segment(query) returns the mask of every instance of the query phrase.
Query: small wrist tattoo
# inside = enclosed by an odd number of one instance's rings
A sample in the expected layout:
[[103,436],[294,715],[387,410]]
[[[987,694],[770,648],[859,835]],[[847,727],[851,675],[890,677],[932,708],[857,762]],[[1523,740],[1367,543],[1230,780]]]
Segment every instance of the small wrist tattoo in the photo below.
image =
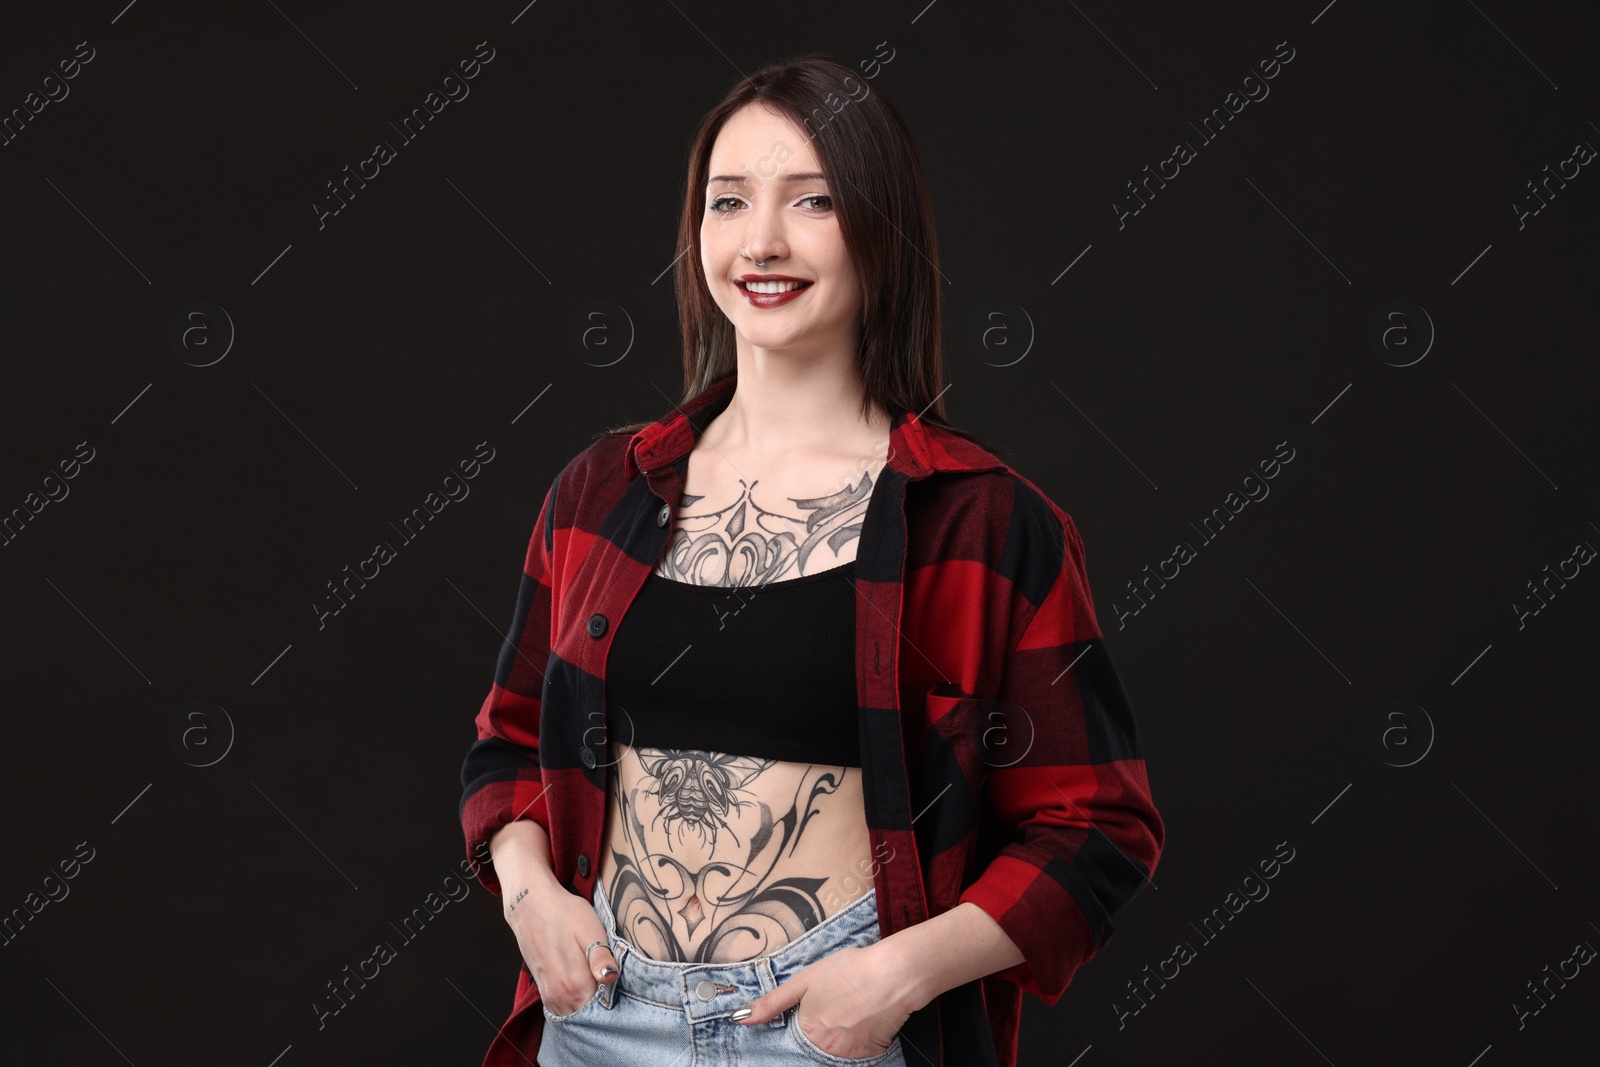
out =
[[521,901],[529,892],[528,888],[523,888],[508,906],[508,910],[514,912],[517,903]]

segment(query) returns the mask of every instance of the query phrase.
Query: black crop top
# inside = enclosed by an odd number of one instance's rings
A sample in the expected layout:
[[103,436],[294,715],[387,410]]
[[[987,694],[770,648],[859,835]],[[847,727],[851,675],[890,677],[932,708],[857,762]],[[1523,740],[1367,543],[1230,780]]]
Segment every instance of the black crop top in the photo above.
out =
[[856,594],[853,563],[756,587],[699,586],[651,574],[617,627],[605,665],[608,739],[633,746],[705,750],[782,760],[860,767],[856,673]]

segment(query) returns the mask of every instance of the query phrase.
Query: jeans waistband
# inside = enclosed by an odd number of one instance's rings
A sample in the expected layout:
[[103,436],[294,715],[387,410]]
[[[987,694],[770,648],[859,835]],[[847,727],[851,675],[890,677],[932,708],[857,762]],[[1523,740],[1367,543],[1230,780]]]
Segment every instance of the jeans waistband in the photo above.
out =
[[[683,963],[659,961],[643,956],[617,932],[615,919],[598,879],[591,899],[606,931],[621,974],[615,983],[600,985],[600,1005],[609,1008],[618,992],[665,1007],[684,1010],[689,1021],[722,1016],[749,1003],[841,945],[879,939],[879,926],[875,893],[873,889],[773,953],[747,961],[716,963]],[[782,1013],[768,1025],[776,1027],[785,1025]]]

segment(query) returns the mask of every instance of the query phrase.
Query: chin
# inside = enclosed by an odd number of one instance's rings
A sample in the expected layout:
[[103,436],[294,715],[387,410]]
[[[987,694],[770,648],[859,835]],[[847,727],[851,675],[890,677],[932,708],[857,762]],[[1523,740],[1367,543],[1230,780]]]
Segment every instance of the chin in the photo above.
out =
[[771,331],[760,331],[754,334],[744,334],[750,345],[756,348],[773,351],[779,351],[793,347],[799,342],[803,341],[803,337],[787,333],[775,333]]

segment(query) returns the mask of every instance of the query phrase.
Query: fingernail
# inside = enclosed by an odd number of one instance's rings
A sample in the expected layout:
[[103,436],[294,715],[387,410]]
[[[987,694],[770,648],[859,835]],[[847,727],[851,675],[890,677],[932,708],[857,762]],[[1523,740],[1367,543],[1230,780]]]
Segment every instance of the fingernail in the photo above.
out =
[[603,980],[607,975],[618,972],[618,968],[611,965],[607,965],[601,969],[597,976],[598,980]]
[[736,1021],[745,1019],[753,1014],[753,1009],[749,1007],[745,1007],[730,1013],[729,1018]]

